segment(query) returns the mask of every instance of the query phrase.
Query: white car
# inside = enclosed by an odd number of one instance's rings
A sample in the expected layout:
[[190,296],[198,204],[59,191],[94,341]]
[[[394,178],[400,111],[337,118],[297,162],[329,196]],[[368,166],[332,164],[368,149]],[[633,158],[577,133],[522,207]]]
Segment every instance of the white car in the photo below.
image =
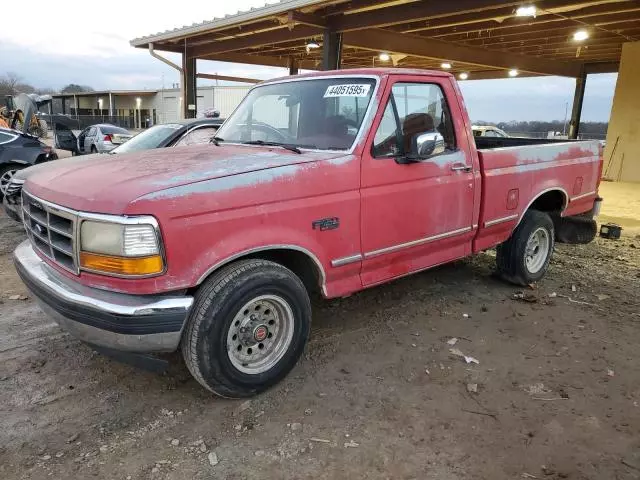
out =
[[504,138],[510,136],[506,132],[494,126],[476,126],[472,126],[473,135],[476,137],[499,137]]
[[73,155],[78,155],[96,153],[107,153],[128,140],[134,136],[126,129],[110,124],[98,124],[86,128],[77,136],[69,129],[59,126],[56,130],[55,136],[56,148],[64,150],[71,150]]

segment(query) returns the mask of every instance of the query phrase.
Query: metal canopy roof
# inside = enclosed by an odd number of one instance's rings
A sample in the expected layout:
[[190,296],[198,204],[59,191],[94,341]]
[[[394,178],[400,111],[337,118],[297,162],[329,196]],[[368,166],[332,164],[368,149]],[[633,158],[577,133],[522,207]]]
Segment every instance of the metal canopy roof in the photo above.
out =
[[[490,0],[403,0],[385,1],[363,0],[283,0],[278,3],[206,22],[132,40],[132,46],[143,48],[153,44],[154,49],[184,53],[191,58],[275,66],[288,66],[291,58],[303,69],[321,69],[323,32],[327,29],[342,33],[342,68],[382,66],[440,69],[442,61],[452,63],[452,73],[469,72],[469,78],[503,78],[511,68],[528,75],[556,75],[579,77],[583,71],[590,73],[617,71],[622,43],[640,39],[640,0],[534,0],[530,2]],[[516,16],[516,10],[524,5],[536,5],[535,17]],[[576,30],[585,30],[589,37],[583,41],[573,40]],[[391,59],[384,63],[378,58],[381,52],[390,53]],[[307,42],[320,42],[320,49],[307,49]]]

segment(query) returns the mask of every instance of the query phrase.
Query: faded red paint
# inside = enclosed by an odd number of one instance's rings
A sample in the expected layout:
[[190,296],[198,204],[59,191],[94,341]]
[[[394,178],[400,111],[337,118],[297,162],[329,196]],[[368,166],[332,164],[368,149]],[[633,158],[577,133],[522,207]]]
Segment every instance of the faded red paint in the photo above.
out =
[[[363,124],[365,131],[351,153],[305,151],[300,155],[279,148],[231,145],[204,145],[115,156],[85,163],[82,167],[54,165],[28,178],[25,189],[35,196],[66,207],[87,212],[130,215],[151,214],[159,220],[167,259],[167,273],[154,278],[129,280],[82,272],[78,278],[60,269],[62,274],[94,287],[139,294],[147,294],[194,288],[218,265],[252,249],[288,246],[308,251],[320,262],[324,275],[324,294],[329,297],[343,296],[369,286],[482,251],[506,240],[531,202],[547,189],[568,192],[566,216],[591,210],[596,193],[575,201],[570,198],[597,191],[602,165],[602,150],[597,142],[572,142],[477,151],[471,130],[471,124],[458,87],[453,77],[447,73],[389,69],[363,69],[320,73],[311,75],[375,75],[380,82],[370,115]],[[400,165],[392,159],[376,159],[371,156],[371,146],[392,85],[397,81],[438,83],[447,97],[452,114],[458,151],[419,163]],[[341,220],[339,229],[322,231],[311,227],[315,220],[335,216]],[[334,268],[332,261],[360,254],[364,259]],[[517,218],[487,227],[484,223],[518,214]],[[469,172],[450,170],[455,162],[473,167]],[[517,189],[517,205],[510,204],[509,192]],[[575,192],[576,178],[582,178],[581,192]]]

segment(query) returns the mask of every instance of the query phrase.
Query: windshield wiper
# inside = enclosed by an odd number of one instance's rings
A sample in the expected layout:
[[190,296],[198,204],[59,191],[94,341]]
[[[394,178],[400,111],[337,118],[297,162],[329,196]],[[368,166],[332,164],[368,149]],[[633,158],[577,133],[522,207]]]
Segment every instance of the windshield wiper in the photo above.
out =
[[302,152],[297,146],[283,143],[275,142],[268,142],[260,140],[255,140],[251,141],[241,142],[244,144],[252,145],[271,146],[278,146],[290,151],[294,152],[301,155]]
[[216,136],[215,136],[210,139],[210,143],[212,143],[217,146],[220,146],[220,142],[224,142],[224,139],[220,137]]

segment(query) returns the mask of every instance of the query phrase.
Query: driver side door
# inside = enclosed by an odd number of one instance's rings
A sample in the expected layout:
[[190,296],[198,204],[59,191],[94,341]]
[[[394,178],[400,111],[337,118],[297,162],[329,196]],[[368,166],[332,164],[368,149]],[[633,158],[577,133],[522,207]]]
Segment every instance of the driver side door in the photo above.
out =
[[[473,236],[474,195],[479,187],[479,177],[474,177],[474,166],[466,134],[466,129],[452,82],[447,78],[430,79],[426,84],[424,77],[416,76],[414,81],[408,81],[404,75],[401,80],[390,80],[391,85],[383,99],[384,113],[374,123],[368,147],[363,154],[362,167],[361,211],[363,260],[361,274],[363,285],[368,286],[469,255]],[[441,134],[445,142],[445,151],[420,161],[403,164],[415,137],[425,133]]]
[[77,152],[77,142],[78,140],[74,133],[65,125],[60,124],[56,124],[54,133],[55,147],[61,150],[67,150],[73,152]]

